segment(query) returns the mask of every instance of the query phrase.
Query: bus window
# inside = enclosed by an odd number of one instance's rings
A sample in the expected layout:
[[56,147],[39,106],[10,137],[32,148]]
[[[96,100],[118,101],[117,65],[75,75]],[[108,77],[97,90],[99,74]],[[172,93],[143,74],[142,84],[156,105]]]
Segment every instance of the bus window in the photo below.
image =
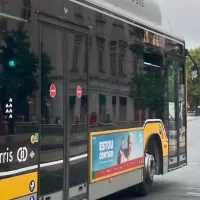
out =
[[[61,61],[63,57],[62,49],[63,49],[62,31],[50,25],[42,25],[41,32],[41,77],[41,94],[40,98],[41,108],[41,143],[40,152],[41,150],[40,159],[40,195],[43,195],[62,190],[63,188],[63,132],[64,112],[63,81],[64,77],[63,70],[63,64]],[[48,75],[48,77],[44,77],[44,70]],[[51,40],[54,36],[56,40]]]
[[[66,43],[65,42],[67,52],[66,59],[66,63],[68,78],[68,82],[67,83],[68,87],[68,91],[65,91],[68,93],[69,105],[69,118],[70,116],[69,127],[70,138],[69,145],[69,160],[70,164],[69,169],[69,187],[74,188],[78,187],[82,184],[87,182],[87,171],[87,157],[88,123],[88,90],[87,77],[88,65],[87,61],[88,49],[88,39],[86,35],[80,33],[64,31]],[[74,195],[73,193],[69,195]],[[80,193],[83,191],[79,191]]]
[[186,160],[186,125],[187,121],[186,116],[186,105],[185,92],[186,88],[185,83],[185,71],[184,64],[185,63],[181,62],[180,63],[177,70],[178,70],[177,75],[178,73],[178,102],[179,106],[178,107],[178,115],[179,129],[179,160],[180,164],[184,163]]
[[[37,98],[39,93],[38,64],[38,60],[37,43],[32,42],[37,40],[37,30],[32,22],[28,21],[30,19],[35,15],[30,8],[29,4],[25,6],[25,1],[21,4],[16,1],[12,1],[9,3],[0,3],[1,10],[0,37],[0,120],[0,188],[4,188],[0,195],[1,199],[14,199],[24,197],[30,199],[31,192],[35,199],[37,198],[38,168],[38,153],[40,136],[39,129],[39,113],[38,100]],[[18,188],[21,182],[20,189],[17,193],[9,188],[11,184],[14,188]],[[47,77],[46,72],[43,77]],[[26,189],[30,186],[30,191]]]
[[177,68],[176,66],[176,62],[171,60],[169,60],[167,64],[168,64],[168,97],[169,115],[169,124],[168,128],[169,134],[169,157],[173,159],[170,160],[170,164],[172,165],[177,164],[178,160],[177,161],[178,149],[178,144],[177,140],[178,136],[177,127],[177,109],[176,84],[176,77],[177,79],[176,72]]

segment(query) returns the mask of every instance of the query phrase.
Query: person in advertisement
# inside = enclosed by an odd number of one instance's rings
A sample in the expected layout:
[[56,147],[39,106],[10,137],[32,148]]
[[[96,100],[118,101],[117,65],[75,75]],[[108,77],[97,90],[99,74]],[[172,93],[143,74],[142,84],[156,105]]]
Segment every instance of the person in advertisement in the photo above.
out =
[[125,138],[123,137],[121,141],[121,145],[118,153],[117,162],[119,164],[126,162],[132,159],[132,150],[133,142],[133,138],[131,133],[130,132],[128,136],[127,143],[128,143],[127,148],[124,148],[125,144]]

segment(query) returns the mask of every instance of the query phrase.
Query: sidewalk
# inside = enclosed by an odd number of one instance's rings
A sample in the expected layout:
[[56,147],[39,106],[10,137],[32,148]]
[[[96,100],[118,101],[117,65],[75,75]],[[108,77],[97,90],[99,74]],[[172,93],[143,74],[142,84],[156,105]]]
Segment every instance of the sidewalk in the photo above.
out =
[[197,117],[193,116],[187,116],[187,119],[188,121],[193,120]]

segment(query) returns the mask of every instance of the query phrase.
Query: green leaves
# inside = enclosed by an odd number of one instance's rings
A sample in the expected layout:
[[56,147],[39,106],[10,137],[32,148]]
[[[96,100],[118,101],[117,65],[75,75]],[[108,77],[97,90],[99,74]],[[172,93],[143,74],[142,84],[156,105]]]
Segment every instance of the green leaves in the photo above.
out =
[[143,54],[144,50],[144,46],[142,44],[136,43],[135,44],[131,44],[130,47],[130,49],[135,55],[140,56]]
[[[196,99],[200,97],[200,83],[196,82],[193,82],[192,79],[191,72],[191,68],[194,64],[193,63],[189,57],[187,57],[186,61],[187,77],[187,88],[188,102],[191,104],[195,104],[196,100]],[[200,65],[200,46],[199,48],[191,49],[190,52],[191,55],[198,65],[199,67]]]
[[131,88],[131,94],[130,96],[134,98],[140,98],[143,103],[144,103],[146,107],[150,109],[150,110],[160,114],[161,113],[163,112],[164,102],[163,99],[163,89],[161,88],[162,84],[163,86],[162,79],[157,77],[154,73],[152,73],[146,72],[148,73],[138,74],[132,79]]
[[[9,32],[4,35],[3,40],[0,47],[0,63],[2,70],[0,74],[0,88],[5,92],[4,96],[7,96],[15,94],[17,102],[15,103],[19,106],[16,106],[16,112],[22,114],[25,112],[23,104],[27,104],[27,98],[33,96],[33,92],[37,90],[39,85],[39,78],[38,74],[39,66],[39,61],[36,53],[31,50],[31,46],[28,34],[26,30],[20,29],[21,30],[16,30]],[[42,86],[41,90],[42,108],[46,106],[47,101],[49,97],[48,90],[49,92],[50,81],[49,76],[52,70],[52,67],[50,58],[47,54],[43,52],[41,56],[41,66],[42,64],[41,70]]]
[[[0,76],[3,80],[1,83],[1,87],[6,88],[8,92],[15,93],[20,93],[22,92],[28,96],[32,94],[33,91],[37,89],[37,82],[35,78],[35,75],[37,71],[37,66],[38,61],[35,54],[30,50],[30,45],[26,31],[11,31],[10,33],[5,35],[3,41],[4,39],[4,45],[1,46],[1,62],[3,66],[3,72]],[[12,61],[14,61],[15,67],[10,67],[9,63],[13,65]]]

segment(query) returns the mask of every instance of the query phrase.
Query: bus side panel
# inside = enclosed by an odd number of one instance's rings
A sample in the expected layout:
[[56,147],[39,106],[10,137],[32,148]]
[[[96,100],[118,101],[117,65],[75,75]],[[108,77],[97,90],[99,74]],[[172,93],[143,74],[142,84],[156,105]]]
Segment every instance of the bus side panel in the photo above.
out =
[[107,179],[97,182],[90,184],[89,185],[89,200],[95,200],[102,197],[112,194],[123,189],[125,189],[134,185],[138,184],[142,182],[143,170],[143,168],[132,171],[116,176],[113,177],[111,182]]
[[143,175],[144,157],[144,132],[142,127],[138,128],[115,130],[111,130],[99,132],[92,132],[90,136],[90,174],[89,195],[90,199],[97,199],[104,196],[108,195],[142,182]]

